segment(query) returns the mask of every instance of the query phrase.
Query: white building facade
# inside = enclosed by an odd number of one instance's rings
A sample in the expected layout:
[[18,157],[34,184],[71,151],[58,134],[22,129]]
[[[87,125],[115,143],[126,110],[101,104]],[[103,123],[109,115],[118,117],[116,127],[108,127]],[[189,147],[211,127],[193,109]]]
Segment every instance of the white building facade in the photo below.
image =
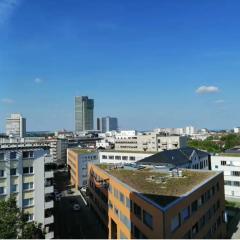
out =
[[130,152],[122,151],[115,151],[109,150],[111,151],[107,151],[101,150],[103,151],[99,151],[99,159],[100,163],[116,164],[133,163],[150,156],[154,154],[155,153],[139,152],[134,152],[128,151]]
[[53,185],[53,180],[54,174],[52,168],[52,157],[47,153],[50,152],[39,147],[27,147],[21,144],[9,144],[5,145],[3,143],[0,147],[0,199],[3,200],[11,195],[16,196],[17,204],[28,216],[28,221],[35,221],[42,224],[46,232],[46,238],[54,238],[54,219],[53,212],[54,202],[52,196],[54,190]]
[[240,200],[240,155],[233,156],[219,155],[217,156],[211,156],[211,162],[212,170],[217,171],[223,171],[224,173],[225,196],[229,198],[235,198],[239,200]]

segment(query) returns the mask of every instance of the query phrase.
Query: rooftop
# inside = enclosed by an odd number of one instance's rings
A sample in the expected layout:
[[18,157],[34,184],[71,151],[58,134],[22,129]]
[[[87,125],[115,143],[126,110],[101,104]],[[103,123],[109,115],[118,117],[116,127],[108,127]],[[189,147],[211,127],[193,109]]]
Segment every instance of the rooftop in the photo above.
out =
[[162,172],[157,169],[153,167],[139,168],[140,169],[127,167],[117,168],[112,165],[100,164],[96,165],[108,173],[129,186],[139,192],[159,205],[163,207],[167,206],[169,204],[202,183],[206,180],[212,177],[218,173],[211,171],[182,170],[182,178],[180,175],[170,176],[170,174],[166,172]]
[[121,150],[109,149],[99,149],[100,152],[111,152],[115,153],[113,152],[118,153],[116,152],[125,153],[132,153],[147,154],[155,154],[158,152],[148,151],[140,151],[134,150],[136,151],[128,150],[130,151],[125,150]]
[[189,162],[190,160],[191,162],[191,157],[194,151],[195,152],[196,152],[199,157],[207,157],[208,155],[208,153],[203,151],[201,151],[195,148],[189,147],[183,147],[181,148],[172,150],[168,150],[160,152],[157,153],[151,156],[138,161],[138,164],[158,165],[165,164],[170,164],[176,166],[180,166]]
[[70,150],[74,151],[76,153],[81,154],[85,154],[97,152],[95,149],[89,149],[75,148],[70,148]]

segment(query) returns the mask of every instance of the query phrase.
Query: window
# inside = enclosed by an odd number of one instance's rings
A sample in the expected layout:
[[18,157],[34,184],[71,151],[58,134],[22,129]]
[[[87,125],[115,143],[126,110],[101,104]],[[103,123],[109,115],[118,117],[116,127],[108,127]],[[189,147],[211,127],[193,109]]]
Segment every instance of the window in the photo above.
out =
[[198,228],[198,223],[196,223],[192,228],[192,235],[193,237],[197,234],[199,229]]
[[10,152],[10,160],[13,160],[17,158],[17,152]]
[[204,227],[206,220],[205,215],[203,215],[200,219],[199,223],[199,227],[200,229]]
[[11,170],[10,168],[10,175],[14,176],[15,174],[16,176],[16,168],[12,168]]
[[115,156],[111,155],[110,154],[109,159],[114,159],[114,157]]
[[172,219],[171,224],[171,230],[172,232],[176,230],[176,229],[180,227],[180,215],[178,214]]
[[126,197],[126,206],[129,210],[130,208],[130,201],[128,197]]
[[107,159],[107,156],[106,155],[102,155],[102,159]]
[[148,213],[144,210],[143,211],[143,223],[149,227],[149,228],[153,229],[153,219],[152,215]]
[[33,158],[33,151],[24,151],[23,154],[23,159],[29,158]]
[[115,187],[114,189],[114,194],[115,198],[119,198],[118,197],[119,192],[118,191]]
[[23,199],[23,205],[24,207],[28,206],[32,206],[33,204],[33,198],[29,198],[27,199]]
[[33,173],[33,167],[24,167],[23,170],[23,174],[29,174]]
[[215,165],[215,168],[218,169],[218,165]]
[[130,160],[133,161],[135,161],[135,157],[134,156],[130,156]]
[[0,170],[0,177],[4,177],[5,175],[5,174],[4,170]]
[[114,207],[114,211],[117,216],[119,216],[119,212],[118,208]]
[[224,185],[228,185],[231,186],[232,185],[232,181],[226,180],[224,181]]
[[140,220],[141,218],[141,208],[142,207],[138,206],[135,202],[133,207],[134,207],[133,211],[134,210],[135,217],[136,215]]
[[112,187],[109,183],[109,192],[113,193],[112,192]]
[[190,209],[191,208],[187,207],[183,209],[182,212],[182,218],[183,220],[187,220],[190,216]]
[[124,196],[120,191],[120,203],[121,201],[124,205],[125,202],[124,201]]
[[27,214],[27,221],[29,222],[33,221],[33,214]]
[[122,160],[128,160],[128,157],[126,156],[122,156]]
[[121,156],[115,156],[116,161],[117,160],[121,160]]
[[0,195],[5,193],[5,188],[4,187],[0,187]]
[[192,205],[192,213],[196,212],[198,207],[198,201],[197,200],[193,202]]
[[226,161],[221,161],[221,165],[224,166],[226,165]]
[[113,205],[110,199],[108,202],[108,206],[112,209],[113,209]]
[[240,176],[240,171],[232,171],[231,174],[233,176]]
[[234,186],[239,187],[240,187],[240,182],[238,181],[234,181],[233,184]]
[[27,183],[23,183],[23,190],[28,190],[33,189],[33,182],[29,182]]
[[0,161],[4,161],[4,153],[0,153]]
[[17,184],[13,184],[12,186],[11,184],[11,193],[17,192]]
[[131,228],[131,223],[129,219],[120,211],[120,219],[123,224],[130,230]]

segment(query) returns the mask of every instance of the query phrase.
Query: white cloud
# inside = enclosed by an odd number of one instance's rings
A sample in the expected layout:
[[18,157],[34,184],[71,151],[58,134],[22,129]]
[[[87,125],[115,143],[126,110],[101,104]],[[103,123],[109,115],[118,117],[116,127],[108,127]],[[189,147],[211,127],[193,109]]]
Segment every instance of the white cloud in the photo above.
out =
[[215,86],[203,86],[199,87],[196,91],[197,94],[206,94],[219,92],[219,88]]
[[221,104],[225,102],[225,100],[221,99],[217,100],[214,102],[217,104]]
[[6,104],[10,104],[14,103],[14,100],[9,98],[5,98],[1,99],[1,102]]
[[39,84],[43,82],[43,80],[39,78],[35,78],[34,81],[36,84]]
[[17,6],[20,2],[20,0],[0,0],[0,24],[4,24],[11,16],[13,12]]

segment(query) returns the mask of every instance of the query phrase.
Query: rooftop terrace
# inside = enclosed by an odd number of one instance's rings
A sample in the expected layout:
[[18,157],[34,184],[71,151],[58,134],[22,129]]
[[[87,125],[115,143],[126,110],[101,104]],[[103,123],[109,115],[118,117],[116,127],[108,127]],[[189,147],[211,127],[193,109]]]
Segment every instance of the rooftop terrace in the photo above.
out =
[[162,172],[155,168],[143,168],[138,170],[133,168],[132,169],[128,167],[118,168],[110,167],[109,165],[101,164],[96,165],[108,173],[129,186],[139,192],[159,205],[163,207],[167,205],[180,197],[202,183],[206,180],[212,177],[218,173],[211,171],[202,171],[186,170],[182,170],[182,177],[178,176],[173,177],[167,172]]

